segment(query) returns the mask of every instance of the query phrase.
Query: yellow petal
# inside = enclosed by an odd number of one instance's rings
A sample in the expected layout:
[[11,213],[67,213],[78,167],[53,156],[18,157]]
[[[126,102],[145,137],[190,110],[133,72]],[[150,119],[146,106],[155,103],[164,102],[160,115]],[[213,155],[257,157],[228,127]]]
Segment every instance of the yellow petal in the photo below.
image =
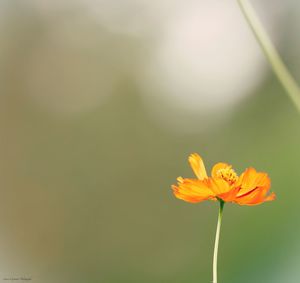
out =
[[240,190],[238,196],[238,197],[248,193],[253,190],[256,189],[262,190],[266,192],[268,191],[271,185],[271,183],[270,179],[267,174],[262,172],[258,172],[253,168],[247,168],[241,175],[236,185],[236,186],[240,186]]
[[249,193],[240,197],[235,198],[234,202],[240,205],[250,205],[248,206],[256,205],[269,201],[271,201],[275,200],[276,196],[274,193],[269,194],[271,195],[266,196],[266,192],[262,190],[256,189]]
[[198,178],[198,179],[202,180],[207,178],[207,174],[206,171],[205,166],[201,157],[196,153],[194,153],[190,155],[188,159],[191,166],[195,174]]
[[230,166],[229,164],[220,162],[220,163],[215,164],[212,169],[211,174],[212,177],[215,178],[219,178],[218,172],[219,170],[224,169],[231,168],[231,164]]
[[236,198],[237,193],[238,195],[239,189],[240,188],[236,187],[229,190],[229,191],[218,195],[218,198],[222,199],[225,202],[231,202],[235,200]]
[[224,180],[220,178],[210,178],[207,183],[209,187],[217,197],[222,194],[229,192],[232,188],[229,184],[229,183]]
[[213,198],[213,193],[210,189],[206,184],[206,183],[200,180],[196,179],[189,179],[179,178],[178,180],[178,184],[177,186],[173,185],[172,188],[175,196],[180,199],[185,200],[185,201],[194,203]]
[[255,205],[260,204],[267,201],[272,201],[276,197],[274,193],[267,195],[271,185],[271,182],[267,174],[262,172],[258,172],[253,168],[248,168],[240,177],[236,185],[236,186],[241,188],[234,202],[235,202],[241,205]]

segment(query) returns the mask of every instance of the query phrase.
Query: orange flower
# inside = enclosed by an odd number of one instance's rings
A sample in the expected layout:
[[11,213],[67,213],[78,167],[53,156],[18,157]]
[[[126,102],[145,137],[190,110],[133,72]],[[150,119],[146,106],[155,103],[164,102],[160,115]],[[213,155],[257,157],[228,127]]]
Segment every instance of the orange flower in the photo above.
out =
[[267,201],[271,201],[275,199],[275,193],[268,194],[271,185],[269,177],[266,173],[258,172],[253,168],[247,168],[239,177],[229,164],[223,163],[218,163],[213,166],[211,174],[211,177],[208,177],[206,171],[202,158],[198,154],[194,153],[189,156],[189,162],[197,178],[198,179],[190,179],[179,177],[177,186],[173,185],[172,188],[175,196],[178,198],[188,202],[195,203],[207,200],[221,200],[225,202],[233,202],[242,205],[256,205]]

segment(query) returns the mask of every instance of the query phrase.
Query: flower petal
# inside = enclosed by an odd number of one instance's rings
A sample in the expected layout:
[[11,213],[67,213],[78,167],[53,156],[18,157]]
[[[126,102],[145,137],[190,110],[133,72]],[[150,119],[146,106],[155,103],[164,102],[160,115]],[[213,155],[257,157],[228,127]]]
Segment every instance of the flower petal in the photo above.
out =
[[236,186],[241,188],[234,202],[235,202],[241,205],[255,205],[260,204],[267,201],[272,201],[276,197],[274,193],[267,195],[271,185],[270,179],[267,174],[262,172],[258,172],[253,168],[248,168],[240,177],[238,182]]
[[209,187],[207,186],[206,182],[196,179],[186,179],[179,177],[178,180],[178,184],[177,186],[173,185],[172,188],[175,196],[180,199],[185,200],[185,201],[194,203],[202,201],[213,198],[213,193]]
[[229,166],[231,169],[231,165],[228,165],[230,164],[220,162],[220,163],[215,164],[212,169],[211,174],[212,177],[215,178],[219,178],[218,174],[217,174],[219,170],[223,169],[227,169]]
[[240,190],[238,196],[239,197],[250,192],[251,191],[255,189],[258,189],[263,190],[267,192],[269,189],[271,185],[270,179],[267,174],[262,172],[258,172],[253,168],[248,168],[242,174],[239,179],[236,185],[240,187]]
[[229,184],[229,183],[224,180],[220,178],[211,178],[209,179],[208,179],[207,183],[209,187],[213,192],[216,195],[214,196],[218,196],[225,193],[229,192],[232,188]]
[[218,195],[218,198],[222,199],[225,202],[231,202],[235,200],[236,198],[237,193],[238,195],[239,189],[240,188],[236,187],[232,189],[227,192],[223,193]]
[[250,193],[244,196],[236,198],[234,201],[235,202],[240,205],[247,205],[251,206],[252,205],[256,205],[260,204],[264,202],[271,201],[275,200],[276,196],[274,193],[269,194],[271,195],[266,196],[266,194],[264,191],[256,189],[256,190],[251,191]]
[[274,192],[273,192],[268,196],[266,197],[264,201],[272,201],[276,199],[276,196]]
[[205,166],[201,157],[196,153],[194,153],[190,155],[188,159],[191,166],[195,174],[198,178],[198,179],[202,180],[207,178],[207,174],[206,171]]

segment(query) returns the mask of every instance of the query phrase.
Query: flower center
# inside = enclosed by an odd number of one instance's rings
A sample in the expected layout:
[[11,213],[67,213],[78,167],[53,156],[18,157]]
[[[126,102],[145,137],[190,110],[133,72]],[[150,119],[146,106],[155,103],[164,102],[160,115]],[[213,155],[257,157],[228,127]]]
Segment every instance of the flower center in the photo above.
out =
[[217,171],[217,175],[220,179],[221,178],[231,184],[235,183],[237,181],[238,177],[236,173],[231,167],[232,166],[227,166],[229,167],[223,168]]

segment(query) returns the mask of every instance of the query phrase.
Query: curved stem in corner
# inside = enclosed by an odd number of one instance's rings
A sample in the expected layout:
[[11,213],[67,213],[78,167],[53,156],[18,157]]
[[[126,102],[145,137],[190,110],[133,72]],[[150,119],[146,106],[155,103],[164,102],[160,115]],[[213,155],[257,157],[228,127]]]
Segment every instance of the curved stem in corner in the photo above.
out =
[[221,224],[222,220],[222,216],[224,204],[224,201],[220,200],[219,199],[220,204],[219,211],[217,227],[215,241],[213,259],[213,283],[217,283],[217,269],[218,253],[219,241]]
[[237,0],[238,3],[243,13],[255,36],[262,49],[270,64],[274,72],[289,96],[295,105],[298,111],[300,112],[300,89],[297,83],[285,65],[277,51],[271,41],[257,16],[255,11],[251,5],[248,0]]

